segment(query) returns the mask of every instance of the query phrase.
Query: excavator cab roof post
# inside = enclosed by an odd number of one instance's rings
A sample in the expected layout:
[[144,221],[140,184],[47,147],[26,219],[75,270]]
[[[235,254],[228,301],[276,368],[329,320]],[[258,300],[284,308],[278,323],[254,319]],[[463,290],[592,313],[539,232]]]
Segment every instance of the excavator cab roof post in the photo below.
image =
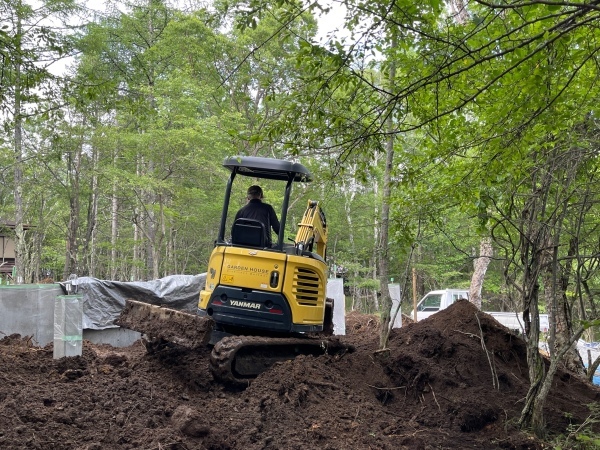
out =
[[[223,166],[231,172],[226,188],[224,201],[218,237],[216,245],[225,243],[225,237],[226,223],[234,178],[238,175],[243,176],[283,181],[287,181],[286,185],[280,218],[280,229],[285,230],[287,211],[291,194],[292,186],[293,182],[308,182],[312,181],[312,175],[306,167],[299,163],[289,161],[270,158],[246,156],[233,156],[225,159]],[[284,234],[285,233],[281,232],[278,238],[276,249],[283,249]]]

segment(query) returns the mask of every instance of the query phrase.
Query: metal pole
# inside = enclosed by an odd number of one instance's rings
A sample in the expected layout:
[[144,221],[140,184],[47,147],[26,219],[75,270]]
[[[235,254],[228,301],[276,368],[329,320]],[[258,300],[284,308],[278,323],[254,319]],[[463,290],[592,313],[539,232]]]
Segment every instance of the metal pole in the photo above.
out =
[[414,317],[413,318],[416,323],[417,321],[417,293],[416,291],[417,285],[416,270],[413,266],[412,271],[412,280],[413,302],[413,313]]
[[237,173],[237,168],[234,168],[230,176],[227,184],[226,189],[223,207],[220,226],[217,241],[219,243],[223,243],[225,238],[225,230],[230,199],[232,189],[233,181]]

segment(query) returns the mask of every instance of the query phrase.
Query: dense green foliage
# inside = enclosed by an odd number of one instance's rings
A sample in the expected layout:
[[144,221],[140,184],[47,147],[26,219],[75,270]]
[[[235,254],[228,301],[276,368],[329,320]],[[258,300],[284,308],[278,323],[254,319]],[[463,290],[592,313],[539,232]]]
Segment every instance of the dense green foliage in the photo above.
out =
[[[61,34],[48,28],[38,32],[59,55],[66,54],[76,42],[78,52],[69,72],[60,78],[46,77],[45,98],[23,96],[23,101],[51,114],[32,114],[26,121],[23,189],[26,197],[24,222],[36,227],[28,232],[33,280],[50,270],[56,279],[72,273],[119,279],[149,278],[174,273],[203,271],[215,234],[225,177],[219,162],[227,155],[239,153],[299,158],[315,172],[317,181],[304,189],[294,207],[299,215],[307,198],[319,198],[328,214],[330,227],[329,256],[333,266],[343,266],[357,305],[373,311],[369,298],[377,286],[376,249],[380,222],[386,114],[392,114],[397,135],[391,204],[390,277],[404,284],[409,266],[417,268],[419,293],[444,286],[468,287],[480,237],[491,233],[497,239],[497,259],[492,262],[484,288],[491,306],[506,306],[510,290],[502,271],[521,271],[515,257],[516,220],[526,199],[529,174],[547,164],[539,149],[576,150],[586,161],[566,197],[584,199],[590,204],[583,224],[571,219],[589,255],[587,236],[595,234],[593,178],[596,168],[594,155],[596,94],[595,8],[532,3],[522,6],[475,4],[456,17],[440,2],[380,4],[343,2],[348,11],[347,33],[320,44],[316,39],[315,6],[286,1],[270,9],[266,3],[215,3],[215,8],[181,11],[162,1],[128,2]],[[14,122],[6,120],[2,151],[2,220],[13,220],[12,138]],[[594,296],[595,259],[577,266],[588,296]],[[14,29],[8,26],[1,31],[4,61],[14,58]],[[70,4],[55,2],[46,9],[59,16],[74,14]],[[21,3],[3,2],[3,20],[10,19]],[[400,68],[392,88],[386,80],[390,60]],[[2,78],[5,101],[13,90],[9,71]],[[45,53],[31,49],[29,67]],[[392,49],[389,44],[395,35],[400,44]],[[277,205],[279,193],[271,191],[271,200]]]

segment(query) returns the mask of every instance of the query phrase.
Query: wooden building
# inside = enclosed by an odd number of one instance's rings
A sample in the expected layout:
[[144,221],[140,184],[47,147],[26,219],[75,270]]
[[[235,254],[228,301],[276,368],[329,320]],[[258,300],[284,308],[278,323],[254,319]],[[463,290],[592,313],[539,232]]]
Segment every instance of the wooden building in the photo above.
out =
[[15,243],[13,239],[15,224],[11,222],[1,221],[0,224],[0,275],[5,279],[12,278],[13,268],[15,264]]

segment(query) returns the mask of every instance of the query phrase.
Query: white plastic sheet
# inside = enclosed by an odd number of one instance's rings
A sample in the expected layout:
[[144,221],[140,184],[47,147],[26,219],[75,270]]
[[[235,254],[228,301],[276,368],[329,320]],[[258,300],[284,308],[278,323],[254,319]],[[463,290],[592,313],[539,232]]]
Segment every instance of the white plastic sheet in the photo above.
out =
[[54,359],[71,356],[81,356],[82,352],[83,316],[83,297],[80,295],[62,295],[56,297],[54,308],[54,336],[53,355]]
[[402,328],[401,299],[401,289],[399,284],[388,284],[389,291],[392,302],[392,307],[390,313],[391,319],[395,319],[391,326],[393,328]]
[[345,335],[345,297],[343,287],[343,278],[333,278],[328,280],[326,290],[326,296],[334,300],[333,317],[334,335]]

